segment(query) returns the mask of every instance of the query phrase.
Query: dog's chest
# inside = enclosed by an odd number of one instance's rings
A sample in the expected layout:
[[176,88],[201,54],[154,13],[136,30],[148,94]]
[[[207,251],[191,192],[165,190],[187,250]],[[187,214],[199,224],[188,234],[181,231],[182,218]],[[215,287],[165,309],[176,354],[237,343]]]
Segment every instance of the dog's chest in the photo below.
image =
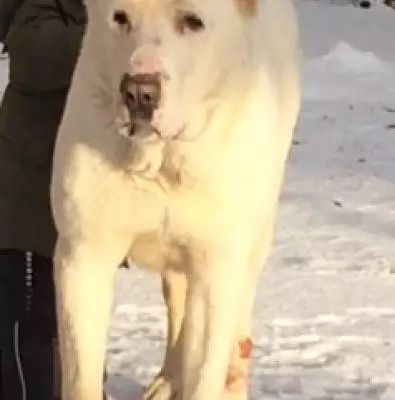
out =
[[156,193],[158,202],[154,202],[156,210],[147,210],[148,202],[141,202],[145,205],[141,210],[141,214],[156,215],[154,224],[141,230],[139,234],[134,237],[129,256],[138,264],[160,272],[165,268],[185,268],[188,264],[191,253],[198,251],[203,247],[202,242],[210,241],[215,232],[215,227],[222,224],[217,220],[221,217],[220,206],[223,202],[218,201],[218,192],[219,184],[216,179],[212,181],[213,175],[202,174],[202,169],[199,162],[183,152],[168,151],[165,155],[160,169],[155,179],[150,181],[151,193]]
[[212,221],[210,207],[208,199],[203,199],[198,194],[193,191],[188,193],[177,194],[169,196],[167,205],[161,210],[160,217],[156,220],[156,224],[148,230],[142,231],[134,237],[133,243],[130,250],[130,257],[138,264],[161,273],[165,268],[179,269],[187,268],[191,254],[197,251],[201,247],[200,242],[209,237]]
[[187,251],[189,240],[187,231],[182,228],[177,218],[170,218],[169,208],[164,208],[161,219],[155,228],[150,231],[138,234],[134,239],[130,252],[130,257],[139,265],[155,271],[160,272],[167,268],[182,268]]

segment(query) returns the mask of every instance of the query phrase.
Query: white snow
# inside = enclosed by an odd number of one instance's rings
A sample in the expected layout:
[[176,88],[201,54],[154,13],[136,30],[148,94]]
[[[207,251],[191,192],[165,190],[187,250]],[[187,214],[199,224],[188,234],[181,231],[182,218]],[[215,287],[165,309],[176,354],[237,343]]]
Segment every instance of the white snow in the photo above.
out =
[[[270,261],[261,275],[255,306],[254,331],[254,350],[251,375],[251,400],[395,400],[395,95],[395,12],[378,5],[369,10],[331,5],[321,2],[299,2],[298,7],[300,13],[302,40],[305,53],[303,71],[303,106],[288,166],[275,241]],[[118,271],[113,323],[109,335],[108,368],[110,378],[107,387],[115,400],[131,400],[139,390],[137,383],[147,384],[160,367],[163,354],[165,322],[158,278],[138,269]],[[2,60],[0,67],[0,79],[6,80],[6,67]]]

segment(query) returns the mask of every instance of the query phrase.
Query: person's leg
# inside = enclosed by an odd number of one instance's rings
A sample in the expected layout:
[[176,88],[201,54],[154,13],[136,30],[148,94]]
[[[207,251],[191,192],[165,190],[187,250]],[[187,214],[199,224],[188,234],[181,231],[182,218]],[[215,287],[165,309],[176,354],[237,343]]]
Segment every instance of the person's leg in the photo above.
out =
[[1,378],[2,385],[1,390],[2,396],[1,400],[7,400],[13,398],[17,400],[20,398],[21,388],[20,382],[15,365],[13,351],[13,329],[16,320],[21,317],[24,312],[25,296],[25,285],[24,256],[22,252],[12,250],[0,249],[0,342],[1,358],[0,360],[2,377]]
[[[1,303],[8,306],[0,308],[0,321],[5,321],[2,337],[2,362],[3,400],[53,400],[58,398],[58,381],[59,377],[56,366],[56,348],[55,344],[56,332],[56,320],[52,274],[52,261],[28,252],[9,251],[0,251],[0,263],[1,287]],[[9,311],[5,310],[10,307]]]

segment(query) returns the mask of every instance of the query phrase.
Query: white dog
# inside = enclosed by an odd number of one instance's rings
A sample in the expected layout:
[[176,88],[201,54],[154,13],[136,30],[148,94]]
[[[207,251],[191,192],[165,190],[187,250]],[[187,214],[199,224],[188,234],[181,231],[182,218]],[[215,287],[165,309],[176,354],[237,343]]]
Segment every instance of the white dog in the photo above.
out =
[[143,396],[148,400],[241,400],[247,398],[247,364],[251,349],[250,331],[252,307],[257,276],[268,254],[285,164],[299,108],[299,53],[296,15],[289,0],[86,0],[89,22],[56,146],[52,192],[52,204],[59,235],[55,257],[64,400],[98,400],[102,398],[102,378],[113,286],[113,277],[118,264],[126,257],[158,271],[163,277],[163,291],[168,310],[168,332],[166,356],[162,370]]

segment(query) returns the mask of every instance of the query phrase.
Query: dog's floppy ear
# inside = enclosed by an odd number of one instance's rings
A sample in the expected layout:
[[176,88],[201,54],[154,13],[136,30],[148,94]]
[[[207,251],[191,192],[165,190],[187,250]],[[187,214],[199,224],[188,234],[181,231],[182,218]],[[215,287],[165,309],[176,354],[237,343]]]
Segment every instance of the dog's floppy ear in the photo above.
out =
[[[251,18],[255,16],[257,14],[258,10],[258,1],[260,0],[233,0],[235,1],[237,6],[243,17]],[[86,0],[89,1],[91,0]]]

